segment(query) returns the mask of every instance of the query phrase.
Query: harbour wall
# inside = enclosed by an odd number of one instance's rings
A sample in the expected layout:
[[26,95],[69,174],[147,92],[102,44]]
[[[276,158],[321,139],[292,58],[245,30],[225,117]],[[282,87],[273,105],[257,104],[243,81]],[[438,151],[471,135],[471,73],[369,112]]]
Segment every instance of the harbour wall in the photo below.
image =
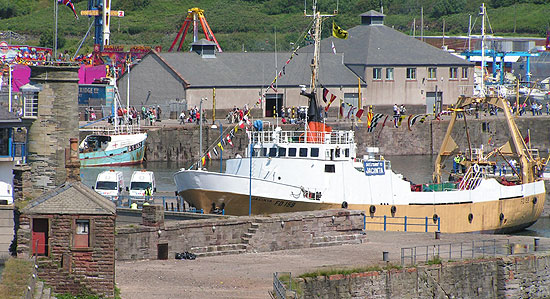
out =
[[347,275],[339,274],[299,279],[299,286],[303,291],[303,298],[449,298],[550,298],[550,257],[548,253],[528,256],[512,256],[501,258],[478,260],[472,260],[411,268],[357,273]]
[[[429,155],[438,153],[449,123],[450,116],[443,116],[443,120],[426,119],[422,124],[418,119],[413,126],[408,126],[408,118],[402,121],[402,125],[395,129],[391,115],[384,123],[384,118],[381,119],[373,132],[368,132],[364,121],[355,127],[358,157],[362,157],[366,152],[366,147],[379,147],[382,155]],[[148,133],[146,156],[148,161],[187,161],[199,158],[199,126],[193,125],[184,126],[172,126],[150,129]],[[477,119],[468,118],[466,125],[463,119],[457,119],[452,137],[464,153],[468,147],[468,138],[465,128],[467,124],[471,146],[477,148],[483,145],[487,152],[492,148],[490,144],[501,145],[510,139],[508,125],[503,117],[488,116]],[[547,155],[550,148],[550,117],[544,116],[533,117],[529,116],[523,116],[515,120],[520,131],[526,137],[529,130],[531,146],[540,149],[543,156]],[[229,144],[224,145],[223,158],[231,158],[238,154],[243,155],[247,149],[248,141],[244,130],[239,129],[232,139],[233,147]],[[203,128],[203,149],[205,153],[213,148],[220,150],[217,144],[220,139],[220,128],[213,129],[206,124]],[[329,124],[335,129],[352,129],[352,123],[337,122]],[[303,130],[303,126],[293,125],[283,125],[283,130]],[[224,138],[230,132],[229,125],[225,125],[223,134]],[[212,159],[220,159],[212,153]]]
[[215,219],[192,220],[176,222],[164,222],[164,217],[161,206],[149,206],[144,211],[143,219],[145,225],[132,225],[116,228],[116,260],[127,260],[154,259],[159,258],[159,249],[167,246],[168,258],[173,258],[176,253],[188,251],[198,253],[224,254],[246,252],[263,252],[290,249],[356,243],[361,243],[364,238],[363,232],[364,222],[362,211],[344,210],[328,210],[279,214],[268,216],[236,217],[226,217]]

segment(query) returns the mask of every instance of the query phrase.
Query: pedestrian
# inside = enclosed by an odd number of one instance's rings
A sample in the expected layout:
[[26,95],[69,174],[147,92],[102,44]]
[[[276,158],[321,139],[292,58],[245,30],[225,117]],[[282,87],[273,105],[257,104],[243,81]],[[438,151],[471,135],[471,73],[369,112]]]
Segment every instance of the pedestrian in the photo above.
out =
[[550,104],[548,101],[545,106],[546,108],[546,114],[549,115],[550,115]]
[[184,110],[182,110],[179,116],[180,124],[184,124],[185,120],[185,114]]
[[162,111],[159,104],[158,106],[157,104],[157,121],[160,121],[161,117],[161,113]]
[[396,105],[398,104],[394,104],[393,108],[394,116],[393,114],[394,120],[394,125],[396,129],[398,126],[398,122],[400,115],[399,116],[400,111],[398,106]]

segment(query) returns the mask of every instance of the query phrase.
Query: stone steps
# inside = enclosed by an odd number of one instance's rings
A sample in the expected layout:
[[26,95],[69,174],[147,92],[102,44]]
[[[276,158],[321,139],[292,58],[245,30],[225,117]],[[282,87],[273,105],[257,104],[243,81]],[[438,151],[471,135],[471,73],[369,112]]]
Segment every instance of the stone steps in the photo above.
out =
[[195,253],[196,257],[202,257],[215,256],[228,255],[237,254],[246,253],[246,249],[237,249],[239,250],[234,250],[216,251],[212,251],[201,253]]
[[360,244],[366,242],[366,235],[360,234],[349,234],[347,235],[336,235],[332,236],[314,237],[312,242],[311,247],[316,247],[333,246],[349,244]]

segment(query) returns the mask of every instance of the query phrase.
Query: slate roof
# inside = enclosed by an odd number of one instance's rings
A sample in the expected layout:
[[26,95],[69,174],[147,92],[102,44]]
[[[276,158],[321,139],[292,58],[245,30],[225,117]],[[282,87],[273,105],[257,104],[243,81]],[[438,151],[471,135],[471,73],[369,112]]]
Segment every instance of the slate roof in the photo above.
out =
[[[215,58],[203,58],[199,54],[192,52],[160,53],[155,52],[147,55],[157,55],[189,84],[188,88],[231,87],[268,87],[275,77],[275,54],[262,52],[234,53],[216,53]],[[342,54],[335,55],[331,53],[321,55],[319,79],[321,84],[328,86],[357,86],[357,76],[342,63]],[[312,53],[301,53],[295,56],[285,68],[285,74],[278,79],[277,87],[297,87],[301,84],[309,85],[311,76],[310,64],[312,59]],[[292,53],[277,53],[277,60],[278,70],[280,71],[290,57]],[[151,59],[147,56],[142,59]]]
[[[349,34],[347,40],[331,37],[321,40],[321,53],[332,53],[332,42],[334,43],[337,53],[344,53],[344,63],[350,65],[383,66],[469,66],[474,64],[467,61],[400,32],[382,24],[375,24],[371,25],[359,25],[350,29],[342,28],[347,30]],[[381,13],[370,11],[361,16],[384,16]],[[300,50],[303,52],[313,52],[313,45],[310,45]]]
[[97,193],[89,187],[80,182],[67,182],[45,193],[29,203],[29,205],[22,210],[22,214],[70,214],[93,215],[116,215],[116,207],[114,203]]
[[16,112],[9,112],[7,107],[1,106],[0,107],[0,128],[5,128],[24,127],[28,127],[31,125],[32,121],[26,120],[21,119],[17,114]]

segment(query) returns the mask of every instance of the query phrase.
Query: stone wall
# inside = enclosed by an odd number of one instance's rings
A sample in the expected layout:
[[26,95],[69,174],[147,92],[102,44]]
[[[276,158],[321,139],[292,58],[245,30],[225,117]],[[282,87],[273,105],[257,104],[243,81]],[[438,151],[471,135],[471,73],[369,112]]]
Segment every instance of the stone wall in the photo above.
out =
[[[90,220],[90,248],[73,248],[74,220],[80,216],[68,215],[41,215],[33,217],[49,219],[50,230],[48,254],[38,259],[38,276],[57,293],[66,293],[79,294],[84,290],[110,298],[114,297],[115,275],[115,258],[114,238],[115,216],[95,216],[87,215],[81,218]],[[20,228],[18,232],[18,243],[17,252],[19,257],[26,257],[31,255],[32,228],[31,224],[32,218],[26,215],[20,215]]]
[[41,87],[38,98],[38,115],[28,131],[28,163],[31,167],[33,191],[33,196],[38,196],[43,192],[54,188],[64,182],[66,177],[65,160],[65,148],[69,148],[69,138],[78,136],[78,67],[62,66],[32,66],[31,71],[30,83]]
[[0,260],[7,260],[10,255],[9,249],[11,244],[14,237],[14,212],[13,205],[0,205]]
[[513,256],[502,258],[447,263],[443,265],[423,266],[398,270],[392,270],[355,273],[347,275],[338,274],[313,278],[298,279],[299,287],[303,290],[304,298],[453,298],[548,298],[550,294],[550,255],[546,253],[532,256]]
[[[449,121],[450,116],[443,116],[443,120],[435,120],[428,118],[424,123],[416,122],[409,131],[406,118],[399,128],[394,128],[391,115],[383,128],[383,118],[378,124],[374,132],[368,133],[365,122],[359,124],[356,130],[357,153],[359,158],[366,154],[366,147],[376,146],[380,148],[380,153],[384,155],[424,155],[437,154],[443,140]],[[146,156],[149,161],[184,161],[197,159],[199,150],[199,126],[186,126],[184,127],[168,127],[149,130],[147,143]],[[489,116],[485,119],[467,119],[471,143],[473,147],[479,147],[483,144],[486,149],[490,140],[498,145],[504,144],[509,138],[508,128],[504,118],[500,117]],[[516,122],[522,134],[527,137],[528,128],[533,148],[544,149],[543,156],[547,155],[547,150],[550,146],[550,133],[546,128],[550,126],[550,117],[526,117],[517,118]],[[234,157],[237,153],[243,155],[247,149],[248,139],[243,130],[239,130],[232,139],[234,146],[224,145],[223,159]],[[463,152],[467,149],[467,137],[464,129],[465,125],[463,119],[458,119],[452,136]],[[203,151],[207,151],[209,145],[217,144],[220,137],[219,129],[212,129],[208,126],[203,126]],[[347,130],[351,128],[351,123],[332,123],[333,128]],[[291,125],[285,125],[282,130],[303,130],[303,126]],[[224,125],[224,137],[229,133]],[[220,158],[213,155],[213,159]]]
[[117,227],[116,244],[116,260],[157,259],[157,244],[168,244],[168,256],[172,257],[178,252],[192,251],[191,248],[224,245],[230,245],[243,244],[243,236],[247,239],[247,251],[260,252],[297,248],[306,248],[314,246],[319,239],[324,237],[348,235],[361,233],[363,228],[363,216],[361,211],[337,210],[303,212],[265,216],[243,217],[228,217],[220,219],[213,219],[193,220],[177,222],[165,222],[163,227],[132,225],[124,227]]

